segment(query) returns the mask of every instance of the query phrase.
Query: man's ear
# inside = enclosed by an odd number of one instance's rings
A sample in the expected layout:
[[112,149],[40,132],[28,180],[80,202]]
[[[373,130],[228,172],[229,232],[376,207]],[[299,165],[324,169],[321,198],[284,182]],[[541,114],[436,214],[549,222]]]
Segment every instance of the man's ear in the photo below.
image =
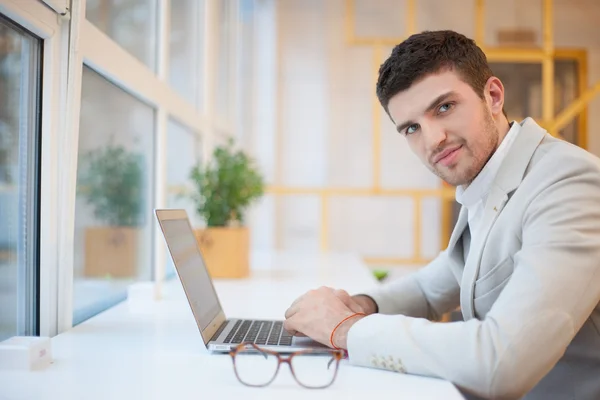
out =
[[498,117],[503,114],[504,98],[504,87],[502,83],[499,78],[492,76],[487,80],[485,87],[484,92],[486,100],[491,112],[494,117]]

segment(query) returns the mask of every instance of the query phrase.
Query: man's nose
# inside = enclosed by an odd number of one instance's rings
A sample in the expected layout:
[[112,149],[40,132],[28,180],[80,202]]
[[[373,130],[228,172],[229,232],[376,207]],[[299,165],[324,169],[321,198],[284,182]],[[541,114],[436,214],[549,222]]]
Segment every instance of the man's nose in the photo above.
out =
[[429,153],[434,152],[440,148],[446,140],[447,136],[445,130],[441,127],[434,125],[430,125],[424,132],[426,148]]

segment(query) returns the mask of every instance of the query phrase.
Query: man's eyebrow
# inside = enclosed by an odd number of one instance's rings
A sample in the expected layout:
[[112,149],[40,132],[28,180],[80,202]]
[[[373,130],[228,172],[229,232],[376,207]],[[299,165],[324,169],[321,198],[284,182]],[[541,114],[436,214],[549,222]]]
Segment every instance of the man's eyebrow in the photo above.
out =
[[[453,91],[449,91],[442,94],[435,98],[429,105],[425,110],[424,113],[428,113],[430,112],[435,108],[442,102],[453,95],[454,93]],[[397,131],[400,133],[405,129],[410,126],[414,124],[414,122],[409,120],[401,124],[396,127]]]

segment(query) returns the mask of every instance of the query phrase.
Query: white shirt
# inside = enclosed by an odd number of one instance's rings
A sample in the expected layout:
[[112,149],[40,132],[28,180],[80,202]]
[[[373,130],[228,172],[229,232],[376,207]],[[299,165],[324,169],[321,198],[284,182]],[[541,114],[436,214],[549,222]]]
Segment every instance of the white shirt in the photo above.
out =
[[503,161],[511,145],[518,133],[521,125],[514,120],[511,127],[498,148],[484,167],[468,187],[460,186],[456,188],[456,201],[467,208],[468,216],[468,223],[471,236],[475,236],[480,223],[488,193],[491,189],[492,184]]

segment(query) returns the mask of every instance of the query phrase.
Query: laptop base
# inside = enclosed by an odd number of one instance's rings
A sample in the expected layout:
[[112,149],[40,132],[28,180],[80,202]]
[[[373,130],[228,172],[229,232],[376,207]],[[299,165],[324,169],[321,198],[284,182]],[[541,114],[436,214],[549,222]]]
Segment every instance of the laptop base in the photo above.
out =
[[207,345],[207,350],[215,352],[228,352],[234,349],[241,343],[253,343],[260,347],[271,351],[283,353],[289,353],[311,348],[326,348],[328,347],[311,339],[306,337],[299,337],[291,336],[288,332],[283,329],[283,321],[277,320],[251,320],[234,319],[224,321],[223,326],[221,326]]

